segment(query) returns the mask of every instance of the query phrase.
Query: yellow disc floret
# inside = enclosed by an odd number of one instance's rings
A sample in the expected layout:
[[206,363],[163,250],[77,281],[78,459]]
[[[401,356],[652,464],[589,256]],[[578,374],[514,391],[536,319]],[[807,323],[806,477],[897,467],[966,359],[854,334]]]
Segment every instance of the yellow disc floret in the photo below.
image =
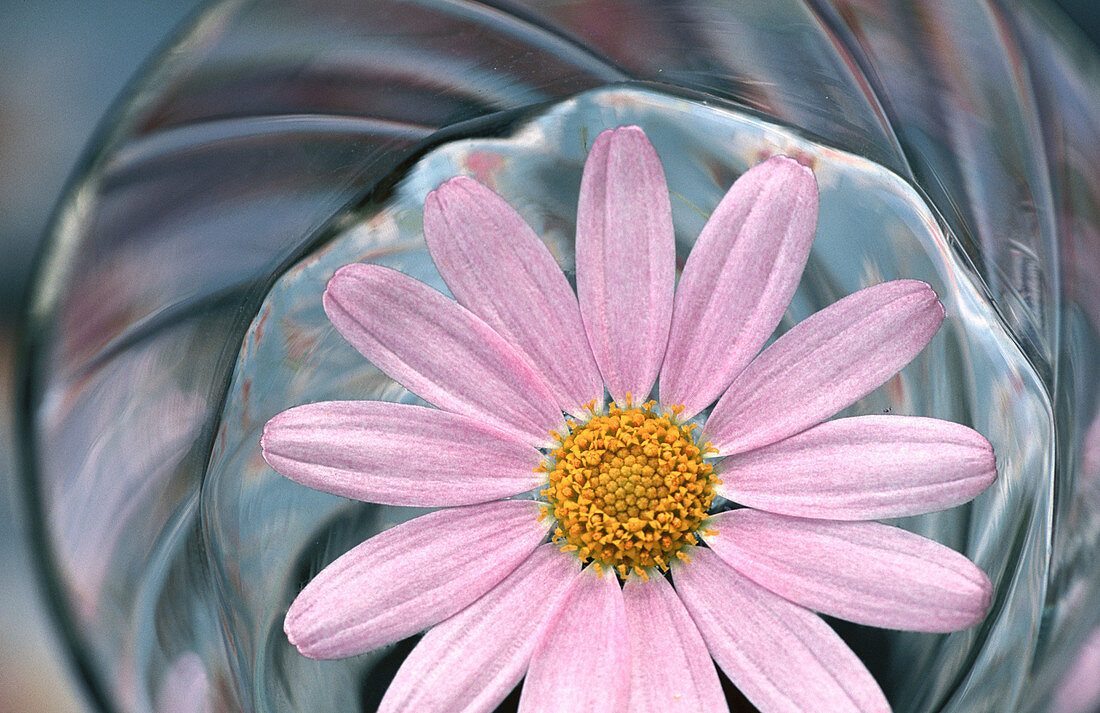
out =
[[672,557],[687,558],[681,549],[696,542],[695,531],[699,528],[713,499],[715,480],[712,467],[703,457],[714,450],[708,444],[696,445],[692,435],[695,424],[676,424],[675,417],[683,408],[674,408],[671,415],[661,413],[653,401],[640,406],[621,409],[613,404],[606,415],[593,414],[587,422],[571,423],[570,432],[563,437],[554,434],[560,445],[550,453],[553,458],[536,470],[546,471],[550,485],[541,493],[549,504],[547,513],[558,520],[554,538],[567,550],[576,551],[583,560],[614,568],[624,579],[631,570],[645,577],[646,568],[666,569]]

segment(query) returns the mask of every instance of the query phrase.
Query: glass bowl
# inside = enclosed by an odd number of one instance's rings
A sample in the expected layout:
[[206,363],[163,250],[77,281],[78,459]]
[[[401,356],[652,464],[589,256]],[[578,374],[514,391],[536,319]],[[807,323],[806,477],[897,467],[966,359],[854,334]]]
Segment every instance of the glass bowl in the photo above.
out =
[[147,70],[112,113],[58,208],[35,282],[23,355],[22,447],[36,542],[58,619],[98,706],[107,711],[232,710],[373,710],[413,640],[344,661],[316,662],[299,656],[282,633],[282,617],[303,582],[359,541],[422,511],[362,504],[305,489],[274,473],[259,456],[259,429],[277,411],[320,399],[418,400],[343,343],[324,317],[319,296],[336,267],[357,260],[389,265],[445,291],[423,243],[423,196],[451,175],[471,174],[518,207],[571,278],[576,197],[586,149],[603,128],[636,123],[652,138],[668,174],[681,265],[707,215],[732,180],[765,155],[787,152],[814,167],[823,197],[817,236],[806,272],[780,330],[861,286],[901,276],[932,283],[949,317],[928,350],[889,383],[851,407],[849,414],[890,412],[934,416],[972,425],[995,444],[1000,477],[992,489],[964,507],[897,523],[964,552],[989,574],[996,588],[992,613],[980,627],[948,635],[887,632],[833,622],[877,677],[896,711],[1091,711],[1100,696],[1096,663],[1100,626],[1100,396],[1095,377],[1100,356],[1100,159],[1098,59],[1059,17],[1040,6],[967,1],[571,1],[498,5],[460,1],[223,2],[210,5]]

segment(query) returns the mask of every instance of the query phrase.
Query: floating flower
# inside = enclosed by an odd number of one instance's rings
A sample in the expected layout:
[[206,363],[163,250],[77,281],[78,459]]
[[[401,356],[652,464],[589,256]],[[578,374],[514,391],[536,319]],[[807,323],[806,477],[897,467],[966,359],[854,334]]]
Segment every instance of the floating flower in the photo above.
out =
[[[263,437],[264,458],[279,472],[310,487],[374,503],[443,508],[379,533],[335,561],[306,586],[286,613],[286,634],[304,655],[320,659],[355,656],[429,629],[404,662],[382,700],[381,711],[490,711],[523,679],[521,711],[727,711],[713,660],[761,711],[889,711],[889,705],[867,669],[816,612],[880,627],[942,632],[971,627],[985,616],[992,595],[989,579],[965,557],[933,541],[872,520],[935,511],[969,501],[996,478],[992,448],[981,435],[959,424],[902,415],[827,419],[886,381],[923,350],[943,320],[943,309],[929,285],[909,280],[881,283],[846,297],[795,326],[759,354],[793,297],[817,228],[817,186],[810,169],[776,156],[745,172],[717,206],[687,260],[677,287],[669,194],[657,154],[640,128],[627,126],[599,135],[585,165],[577,216],[577,292],[532,229],[502,198],[470,178],[455,177],[427,196],[423,223],[428,248],[455,300],[384,266],[354,264],[338,269],[323,297],[327,315],[343,336],[380,369],[436,408],[381,402],[325,402],[292,408],[269,421]],[[711,514],[717,496],[745,507]],[[656,383],[659,401],[646,401]]]

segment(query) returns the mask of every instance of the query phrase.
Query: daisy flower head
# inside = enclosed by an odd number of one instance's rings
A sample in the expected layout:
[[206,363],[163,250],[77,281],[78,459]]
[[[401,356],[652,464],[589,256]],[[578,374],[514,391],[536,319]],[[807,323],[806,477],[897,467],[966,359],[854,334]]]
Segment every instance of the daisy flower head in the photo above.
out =
[[303,655],[321,659],[359,655],[427,630],[398,671],[381,702],[380,711],[490,712],[523,679],[520,711],[727,711],[715,663],[760,711],[887,711],[890,706],[868,670],[818,613],[878,627],[935,632],[962,630],[982,620],[991,604],[991,582],[975,564],[941,544],[875,520],[932,512],[965,503],[997,477],[992,448],[983,436],[962,425],[930,418],[880,415],[828,419],[890,379],[922,350],[940,326],[945,313],[930,285],[912,280],[886,281],[851,294],[796,325],[765,348],[794,295],[816,231],[818,192],[812,171],[789,158],[775,155],[743,173],[714,210],[677,278],[669,193],[658,154],[639,127],[606,130],[594,142],[584,168],[577,213],[575,291],[544,243],[504,199],[469,177],[452,178],[426,197],[423,229],[429,251],[454,299],[390,268],[356,263],[337,270],[323,297],[332,324],[360,353],[430,406],[341,400],[300,406],[276,415],[263,431],[263,456],[282,475],[319,490],[379,504],[441,508],[376,535],[334,561],[302,590],[285,615],[285,633]]

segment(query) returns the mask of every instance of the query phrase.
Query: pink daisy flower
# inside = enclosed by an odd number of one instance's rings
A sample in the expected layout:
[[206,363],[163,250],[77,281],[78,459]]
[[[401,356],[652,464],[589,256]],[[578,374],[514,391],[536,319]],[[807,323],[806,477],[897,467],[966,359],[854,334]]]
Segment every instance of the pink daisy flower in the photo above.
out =
[[760,711],[887,711],[890,707],[871,674],[817,612],[872,626],[934,632],[959,630],[980,622],[990,605],[991,583],[969,559],[935,542],[873,520],[925,513],[965,503],[989,486],[996,476],[992,447],[979,433],[958,424],[913,416],[866,416],[824,421],[882,384],[922,351],[942,322],[944,310],[928,284],[904,279],[863,289],[814,314],[760,351],[788,308],[809,254],[817,219],[817,187],[811,170],[786,157],[774,157],[745,172],[713,211],[677,281],[669,192],[657,153],[637,126],[602,132],[586,161],[578,205],[576,294],[543,241],[502,198],[470,178],[453,178],[427,196],[423,221],[427,246],[454,300],[399,272],[364,263],[338,269],[323,297],[327,315],[342,335],[380,369],[436,408],[381,402],[325,402],[289,409],[266,424],[263,455],[280,474],[319,490],[380,504],[442,508],[376,535],[327,566],[294,600],[284,621],[288,638],[306,657],[335,658],[360,654],[428,630],[400,667],[381,704],[382,712],[489,712],[522,680],[521,711],[728,711],[715,662]]

